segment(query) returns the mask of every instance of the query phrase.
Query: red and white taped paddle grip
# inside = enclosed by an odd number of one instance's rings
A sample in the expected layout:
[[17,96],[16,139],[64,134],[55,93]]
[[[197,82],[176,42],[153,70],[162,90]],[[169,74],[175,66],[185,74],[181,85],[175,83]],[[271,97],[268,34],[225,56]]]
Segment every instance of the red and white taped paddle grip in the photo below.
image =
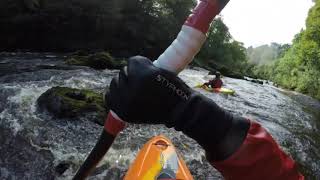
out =
[[[183,70],[193,59],[194,57],[199,51],[206,39],[206,34],[213,19],[218,14],[228,1],[229,0],[200,0],[197,5],[187,19],[181,29],[177,37],[169,47],[159,57],[155,62],[154,60],[154,65],[160,68],[173,72],[177,74]],[[123,121],[111,110],[108,115],[104,127],[106,131],[115,136],[121,131],[125,128],[125,122]],[[225,3],[222,5],[219,3],[221,2]]]

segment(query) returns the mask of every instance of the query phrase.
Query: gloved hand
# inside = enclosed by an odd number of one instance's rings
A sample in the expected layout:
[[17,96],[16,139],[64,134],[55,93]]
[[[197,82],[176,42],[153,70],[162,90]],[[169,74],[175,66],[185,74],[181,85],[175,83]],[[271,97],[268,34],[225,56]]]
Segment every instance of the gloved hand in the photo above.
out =
[[177,130],[181,131],[198,142],[207,152],[211,161],[222,160],[230,156],[242,143],[247,133],[249,126],[249,121],[233,115],[219,107],[210,99],[196,92],[190,88],[180,79],[174,74],[168,71],[155,67],[149,59],[139,56],[137,56],[129,59],[128,64],[112,81],[110,85],[110,90],[106,95],[106,100],[109,107],[123,120],[130,123],[163,124],[170,128],[173,127]]

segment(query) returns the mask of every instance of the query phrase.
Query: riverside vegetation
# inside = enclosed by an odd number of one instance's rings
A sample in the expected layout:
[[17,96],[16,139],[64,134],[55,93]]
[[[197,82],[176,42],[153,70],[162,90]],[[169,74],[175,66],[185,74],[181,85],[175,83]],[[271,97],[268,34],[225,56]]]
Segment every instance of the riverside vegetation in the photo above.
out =
[[[139,54],[153,59],[157,58],[174,39],[179,31],[183,22],[196,2],[195,0],[186,1],[182,0],[111,0],[107,1],[101,0],[72,0],[68,1],[58,0],[2,0],[0,4],[0,42],[0,51],[35,51],[70,52],[80,50],[87,53],[81,55],[77,54],[66,59],[68,64],[85,65],[95,68],[121,68],[125,63],[124,59]],[[216,18],[208,33],[208,38],[192,65],[203,67],[213,72],[219,71],[224,75],[236,78],[251,77],[270,80],[283,87],[304,93],[320,99],[320,17],[320,1],[316,0],[314,7],[310,10],[306,25],[306,29],[297,34],[292,45],[281,45],[274,43],[270,48],[277,52],[271,56],[264,53],[266,52],[256,53],[259,48],[245,48],[242,43],[235,40],[230,33],[222,18]],[[100,57],[109,61],[99,60]],[[267,61],[262,62],[260,57]]]
[[278,58],[269,63],[255,67],[253,74],[260,78],[267,79],[271,80],[283,87],[288,89],[293,90],[307,94],[316,98],[320,100],[320,1],[316,0],[314,6],[310,9],[306,23],[306,29],[297,34],[294,39],[292,45]]

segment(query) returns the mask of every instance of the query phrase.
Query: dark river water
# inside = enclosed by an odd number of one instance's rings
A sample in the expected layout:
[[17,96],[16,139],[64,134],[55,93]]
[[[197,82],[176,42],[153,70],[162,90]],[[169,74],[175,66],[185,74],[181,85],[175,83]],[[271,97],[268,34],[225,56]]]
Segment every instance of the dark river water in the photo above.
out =
[[[73,119],[57,119],[48,114],[38,112],[36,101],[41,94],[50,88],[56,86],[63,86],[75,88],[86,88],[101,92],[110,83],[111,79],[118,71],[114,70],[97,71],[86,67],[67,66],[63,63],[64,55],[45,53],[38,54],[34,53],[0,53],[0,179],[70,179],[95,144],[103,128],[85,118]],[[297,93],[280,89],[268,84],[257,84],[247,81],[224,77],[223,80],[226,87],[237,91],[234,96],[212,93],[196,89],[229,111],[258,121],[267,129],[286,152],[292,156],[298,163],[300,169],[307,179],[320,179],[320,102],[310,97]],[[139,150],[148,139],[156,135],[163,134],[171,139],[186,162],[195,179],[222,179],[221,175],[207,163],[204,157],[204,153],[196,143],[181,133],[161,126],[131,125],[118,136],[114,144],[96,170],[89,179],[110,179],[110,173],[123,175]],[[211,78],[206,70],[199,69],[188,69],[178,75],[192,87]]]

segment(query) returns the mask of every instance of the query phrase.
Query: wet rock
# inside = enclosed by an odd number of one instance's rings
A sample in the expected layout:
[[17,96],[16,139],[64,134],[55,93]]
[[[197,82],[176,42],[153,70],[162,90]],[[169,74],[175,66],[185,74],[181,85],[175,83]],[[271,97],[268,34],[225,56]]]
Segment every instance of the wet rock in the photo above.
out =
[[263,81],[255,79],[254,79],[252,80],[251,81],[251,82],[259,84],[263,84]]
[[70,166],[70,164],[66,162],[62,162],[58,164],[55,168],[55,172],[59,174],[60,175],[62,175]]
[[[246,77],[245,80],[255,83],[260,84],[264,84],[264,81],[262,80],[250,78]],[[267,82],[266,80],[265,82]]]
[[59,118],[73,118],[73,119],[81,117],[88,117],[88,119],[101,125],[104,123],[104,118],[106,114],[106,108],[103,102],[103,98],[101,94],[88,90],[83,90],[64,87],[53,87],[45,92],[39,97],[37,101],[38,105],[40,111],[47,111]]
[[208,75],[216,75],[217,70],[216,72],[216,70],[212,70],[210,71],[209,71]]
[[83,92],[79,91],[75,91],[71,92],[67,92],[66,95],[67,96],[73,99],[85,101],[83,100],[86,100],[86,96]]
[[74,67],[76,66],[62,65],[37,65],[35,68],[35,70],[39,70],[46,69],[51,70],[49,69],[56,70],[72,70],[81,69],[85,69],[85,67],[78,66]]
[[92,54],[88,55],[85,55],[82,53],[81,52],[79,56],[79,53],[73,55],[66,59],[66,63],[70,65],[88,66],[89,67],[99,70],[108,68],[109,69],[119,69],[127,64],[125,60],[115,60],[109,53],[105,52],[99,52],[97,53]]

